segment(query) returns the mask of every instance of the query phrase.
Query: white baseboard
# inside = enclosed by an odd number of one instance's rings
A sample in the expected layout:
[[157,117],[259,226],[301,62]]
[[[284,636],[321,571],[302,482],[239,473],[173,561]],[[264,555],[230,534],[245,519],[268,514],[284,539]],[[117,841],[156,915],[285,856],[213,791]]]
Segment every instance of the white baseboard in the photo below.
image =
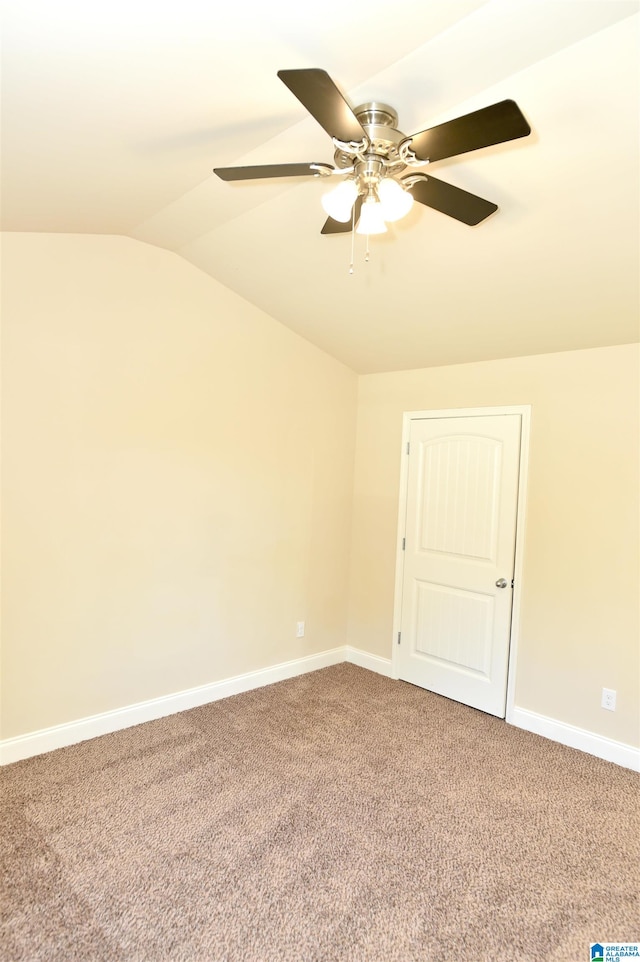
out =
[[387,677],[392,677],[392,664],[390,659],[380,657],[350,646],[346,646],[344,660],[355,665],[372,671]]
[[515,726],[570,747],[575,748],[618,765],[640,772],[640,749],[593,733],[525,709],[514,707],[508,721]]
[[[274,666],[81,719],[65,724],[0,741],[0,765],[4,765],[179,712],[336,664],[347,662],[392,678],[392,661],[349,646],[341,646],[327,651],[286,662]],[[515,726],[636,771],[640,771],[640,749],[592,733],[524,709],[514,707],[508,721]]]
[[331,650],[297,659],[260,670],[139,703],[24,735],[0,741],[0,765],[4,765],[153,720],[319,669],[346,661],[346,647],[342,646]]

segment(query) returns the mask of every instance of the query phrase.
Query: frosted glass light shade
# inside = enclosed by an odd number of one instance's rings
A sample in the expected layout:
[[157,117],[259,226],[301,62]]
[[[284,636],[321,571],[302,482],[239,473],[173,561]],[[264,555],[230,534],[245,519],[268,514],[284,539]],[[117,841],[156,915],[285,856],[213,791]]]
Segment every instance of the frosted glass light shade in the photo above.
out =
[[362,205],[359,222],[356,231],[359,234],[364,234],[368,235],[384,233],[387,229],[385,224],[381,205],[374,196],[369,196]]
[[396,221],[408,214],[413,204],[414,199],[412,195],[393,179],[385,178],[378,184],[378,193],[383,216],[386,221]]
[[323,208],[327,214],[335,220],[341,222],[347,222],[351,219],[353,205],[358,195],[358,189],[354,180],[345,180],[336,187],[321,198]]

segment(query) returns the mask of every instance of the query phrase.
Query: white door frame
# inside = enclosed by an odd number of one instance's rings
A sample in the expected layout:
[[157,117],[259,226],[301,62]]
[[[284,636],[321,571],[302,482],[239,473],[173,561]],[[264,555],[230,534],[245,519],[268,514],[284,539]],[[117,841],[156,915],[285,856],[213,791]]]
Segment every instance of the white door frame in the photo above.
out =
[[395,679],[399,678],[397,641],[401,628],[404,565],[405,554],[402,545],[406,524],[409,457],[407,453],[412,420],[464,417],[499,416],[512,414],[521,415],[521,433],[514,575],[506,711],[506,721],[512,724],[515,695],[516,667],[520,620],[524,550],[525,520],[531,416],[531,405],[467,408],[405,412],[403,416],[396,566],[393,624],[391,675]]

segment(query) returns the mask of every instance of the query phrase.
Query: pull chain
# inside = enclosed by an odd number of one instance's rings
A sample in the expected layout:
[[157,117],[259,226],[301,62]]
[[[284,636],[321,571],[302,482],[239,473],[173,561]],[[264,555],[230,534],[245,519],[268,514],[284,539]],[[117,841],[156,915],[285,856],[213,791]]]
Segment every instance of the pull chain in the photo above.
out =
[[355,238],[355,203],[352,210],[352,220],[351,243],[351,260],[349,269],[349,273],[351,276],[354,272],[354,260]]
[[[348,273],[353,276],[354,272],[355,242],[355,204],[352,210],[352,220],[351,224],[352,228],[351,233],[351,258]],[[370,236],[368,233],[366,237],[365,262],[369,263],[370,257],[370,251],[369,244]]]

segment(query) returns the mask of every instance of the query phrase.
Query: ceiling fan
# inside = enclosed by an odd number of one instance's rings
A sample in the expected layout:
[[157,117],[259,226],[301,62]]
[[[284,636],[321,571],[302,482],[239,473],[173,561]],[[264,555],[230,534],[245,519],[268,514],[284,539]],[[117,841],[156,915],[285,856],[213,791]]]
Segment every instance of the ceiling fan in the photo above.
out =
[[409,136],[397,129],[398,114],[391,106],[374,101],[352,108],[328,74],[322,68],[278,70],[278,76],[329,135],[335,148],[334,165],[319,162],[214,168],[214,172],[225,181],[288,177],[344,177],[336,188],[323,197],[322,202],[328,218],[322,229],[323,235],[353,231],[367,235],[385,232],[386,223],[403,217],[416,201],[469,225],[476,225],[498,209],[496,204],[419,171],[431,163],[471,151],[527,136],[532,131],[514,100],[505,100]]

